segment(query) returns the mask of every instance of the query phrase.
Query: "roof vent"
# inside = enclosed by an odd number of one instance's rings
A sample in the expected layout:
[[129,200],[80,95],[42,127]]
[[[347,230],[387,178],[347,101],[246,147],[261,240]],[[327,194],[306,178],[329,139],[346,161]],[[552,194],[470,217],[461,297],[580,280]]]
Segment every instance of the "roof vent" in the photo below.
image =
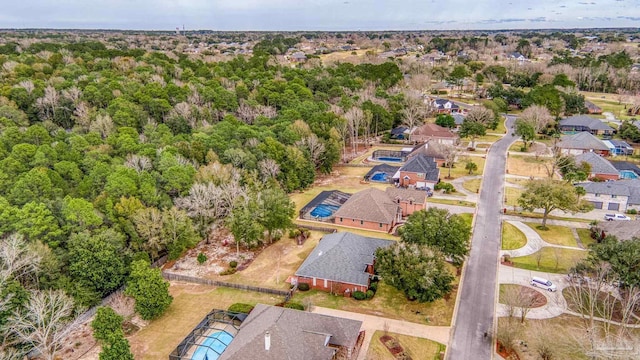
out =
[[322,251],[319,251],[318,255],[319,257],[324,253]]
[[265,342],[264,347],[265,345],[265,350],[268,351],[270,350],[270,335],[269,331],[266,331],[265,334]]

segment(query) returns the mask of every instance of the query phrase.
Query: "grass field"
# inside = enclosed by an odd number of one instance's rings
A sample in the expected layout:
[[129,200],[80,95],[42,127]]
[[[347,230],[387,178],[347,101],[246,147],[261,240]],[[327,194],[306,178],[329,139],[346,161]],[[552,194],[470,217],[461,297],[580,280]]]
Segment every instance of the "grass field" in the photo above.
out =
[[[347,298],[330,294],[326,292],[315,290],[311,290],[307,292],[297,292],[291,300],[306,305],[318,306],[384,317],[429,325],[450,325],[456,298],[457,290],[452,291],[448,299],[440,299],[430,303],[420,303],[416,301],[408,301],[402,292],[381,281],[375,296],[369,300],[358,301],[352,298]],[[455,268],[451,267],[450,271],[455,274]],[[455,285],[460,280],[456,276]]]
[[452,205],[456,205],[468,207],[475,207],[476,205],[475,203],[462,200],[445,199],[437,198],[430,198],[426,201],[429,203],[436,203]]
[[473,193],[477,193],[479,191],[482,179],[473,179],[471,180],[466,181],[463,183],[463,187],[467,190]]
[[536,223],[525,223],[530,227],[545,241],[550,244],[576,247],[578,246],[570,228],[562,226],[552,225],[547,225],[548,230],[541,230],[539,227],[540,225]]
[[[446,346],[442,344],[426,339],[404,335],[393,333],[388,333],[388,335],[393,336],[403,348],[406,354],[410,356],[413,359],[435,360],[439,359],[440,352],[445,352]],[[367,360],[394,360],[396,359],[388,350],[380,340],[380,337],[384,335],[384,332],[380,331],[376,331],[373,335],[366,357]]]
[[502,234],[502,250],[512,250],[520,248],[527,244],[527,240],[525,234],[512,224],[503,221]]
[[505,187],[505,201],[506,205],[511,206],[518,206],[518,200],[523,191],[521,189],[512,187]]
[[151,360],[167,359],[168,356],[182,340],[202,319],[208,313],[213,309],[226,309],[232,304],[238,302],[253,304],[262,303],[272,305],[281,302],[282,298],[278,296],[225,288],[214,288],[202,285],[180,284],[173,283],[169,289],[174,299],[168,310],[159,318],[153,321],[129,338],[132,351],[136,359]]
[[[543,214],[539,213],[523,211],[517,211],[507,210],[507,214],[512,215],[531,218],[539,219],[543,219]],[[550,215],[547,217],[548,219],[563,220],[577,222],[589,223],[593,220],[581,218],[567,217]]]
[[596,242],[593,238],[592,240],[590,233],[590,229],[577,228],[576,230],[581,240],[581,241],[585,248],[589,248],[588,247]]
[[548,177],[547,171],[544,164],[549,160],[543,159],[536,160],[534,156],[520,156],[512,155],[508,157],[507,164],[508,174],[519,175],[523,176],[544,177]]
[[[554,273],[568,273],[569,269],[576,265],[576,263],[588,256],[586,251],[566,249],[548,247],[544,247],[536,253],[527,256],[511,258],[511,260],[515,267],[531,270]],[[538,259],[540,259],[538,267]]]

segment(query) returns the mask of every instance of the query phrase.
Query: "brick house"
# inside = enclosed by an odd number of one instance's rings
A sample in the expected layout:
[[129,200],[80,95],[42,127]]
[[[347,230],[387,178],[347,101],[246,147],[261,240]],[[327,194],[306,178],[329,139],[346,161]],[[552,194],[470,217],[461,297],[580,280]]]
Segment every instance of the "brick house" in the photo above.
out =
[[439,170],[438,165],[434,159],[423,154],[418,154],[410,158],[399,170],[394,176],[399,186],[404,187],[428,188],[432,189],[439,180]]
[[595,135],[602,135],[611,136],[615,130],[600,120],[586,115],[576,115],[560,120],[559,123],[559,130],[566,134],[572,134],[585,131]]
[[348,232],[340,232],[323,236],[317,245],[307,257],[295,273],[292,282],[309,284],[311,288],[336,294],[349,296],[355,291],[366,292],[370,284],[370,278],[374,274],[375,258],[375,251],[380,248],[391,246],[396,241],[367,237]]
[[591,179],[596,178],[602,180],[616,180],[620,179],[620,174],[618,170],[606,159],[592,152],[588,152],[575,156],[575,161],[578,166],[582,163],[586,163],[590,165],[591,170],[588,176]]
[[334,214],[334,224],[365,229],[375,231],[390,232],[401,219],[412,214],[413,212],[426,209],[427,192],[423,191],[408,189],[390,187],[383,191],[376,188],[371,188],[364,190],[352,195]]
[[458,145],[460,141],[459,135],[447,128],[442,127],[436,124],[428,123],[416,128],[412,131],[411,138],[412,141],[421,142],[433,141],[437,143],[448,145]]
[[439,168],[445,166],[445,149],[446,145],[439,143],[434,140],[431,140],[421,144],[415,146],[411,152],[407,156],[407,160],[418,155],[418,154],[422,154],[433,159],[436,163]]
[[339,358],[348,360],[357,359],[365,334],[361,321],[273,306],[258,303],[242,323],[236,335],[220,355],[219,360],[250,359],[273,360],[331,360]]
[[574,185],[584,188],[586,194],[581,198],[587,201],[591,202],[595,209],[602,210],[606,210],[620,212],[625,212],[630,209],[640,210],[640,180],[620,180],[616,181],[579,183]]
[[592,152],[604,156],[609,156],[610,152],[609,147],[596,137],[587,131],[585,131],[570,135],[563,136],[557,145],[558,148],[563,155],[579,155],[588,152]]
[[432,101],[432,105],[436,110],[439,113],[447,113],[445,114],[457,113],[461,112],[460,106],[453,102],[447,99],[437,98]]

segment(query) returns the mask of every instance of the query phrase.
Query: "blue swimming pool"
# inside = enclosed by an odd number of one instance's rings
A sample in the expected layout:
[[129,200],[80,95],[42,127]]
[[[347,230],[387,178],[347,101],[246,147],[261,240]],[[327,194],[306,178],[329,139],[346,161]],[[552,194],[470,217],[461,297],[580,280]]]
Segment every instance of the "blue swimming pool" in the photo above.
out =
[[315,207],[311,212],[311,216],[316,217],[322,217],[322,218],[331,216],[333,213],[339,209],[339,206],[334,205],[320,204]]
[[638,177],[638,176],[635,172],[627,170],[621,170],[620,173],[622,179],[637,179]]
[[229,333],[220,331],[212,334],[208,336],[205,340],[196,350],[191,358],[193,360],[217,360],[222,353],[234,338]]
[[379,157],[374,160],[390,162],[402,162],[402,158],[394,157]]
[[370,179],[371,181],[382,182],[388,182],[388,175],[385,173],[375,173]]

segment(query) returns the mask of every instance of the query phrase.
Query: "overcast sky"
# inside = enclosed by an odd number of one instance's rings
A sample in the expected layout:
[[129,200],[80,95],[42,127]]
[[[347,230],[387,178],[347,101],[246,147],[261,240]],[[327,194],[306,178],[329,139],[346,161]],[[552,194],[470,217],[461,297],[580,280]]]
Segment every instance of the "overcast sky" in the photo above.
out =
[[552,0],[319,0],[66,0],[3,0],[0,12],[0,28],[55,28],[171,30],[184,25],[187,30],[203,29],[212,30],[335,30],[488,29],[504,29],[598,27],[640,27],[640,0],[576,0],[572,1]]

